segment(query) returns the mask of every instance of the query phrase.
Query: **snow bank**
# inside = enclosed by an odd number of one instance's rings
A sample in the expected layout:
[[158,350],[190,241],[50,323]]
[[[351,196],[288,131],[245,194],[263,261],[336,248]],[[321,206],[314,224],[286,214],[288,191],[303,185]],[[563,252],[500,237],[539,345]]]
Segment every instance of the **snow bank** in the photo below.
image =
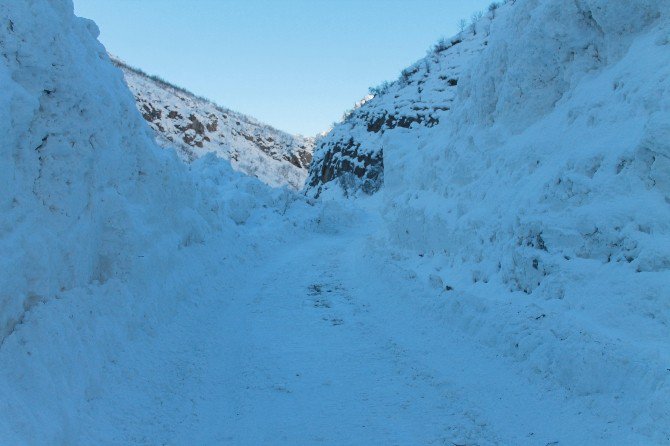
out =
[[0,332],[0,339],[5,338],[34,304],[58,297],[63,292],[93,282],[103,283],[113,278],[123,278],[133,273],[136,261],[158,247],[178,246],[196,238],[192,233],[202,229],[202,218],[190,208],[194,194],[183,166],[164,152],[157,150],[118,69],[112,66],[102,45],[96,41],[98,30],[94,23],[74,16],[72,1],[25,0],[20,2],[4,0],[0,2],[2,22],[0,29],[0,76],[3,88],[0,98],[0,130],[4,136],[0,144],[0,182],[4,190],[0,197]]
[[[592,4],[590,11],[549,1],[537,3],[519,1],[493,22],[488,47],[464,75],[455,106],[446,124],[385,139],[386,195],[397,238],[425,249],[445,250],[451,255],[488,264],[487,274],[501,271],[514,289],[531,292],[558,263],[581,259],[618,263],[636,272],[665,271],[670,265],[663,241],[668,235],[667,183],[668,125],[668,17],[660,18],[668,2],[645,2],[632,9],[639,17],[616,13],[597,14],[605,5]],[[537,23],[548,23],[550,29],[566,29],[574,42],[552,34]],[[537,61],[555,59],[558,45],[573,61],[558,60],[547,65]],[[522,36],[513,46],[509,34]],[[545,253],[555,253],[558,258],[550,260]],[[507,65],[500,60],[515,61]]]
[[[519,0],[498,10],[497,17],[479,31],[487,33],[485,49],[463,70],[453,107],[439,125],[428,129],[409,129],[383,139],[386,216],[391,237],[402,247],[418,251],[440,270],[430,272],[450,287],[479,296],[513,292],[521,301],[504,312],[495,298],[484,299],[486,311],[475,311],[477,298],[465,299],[449,318],[451,323],[466,324],[482,338],[512,345],[508,353],[576,393],[626,399],[635,409],[641,429],[657,441],[669,435],[658,423],[670,417],[667,336],[670,319],[668,288],[670,281],[670,145],[670,1],[615,2],[594,0],[572,2]],[[566,317],[560,324],[530,323],[519,314],[548,315],[552,307]],[[526,295],[539,307],[530,312]],[[525,338],[525,351],[514,340]]]
[[[116,392],[125,383],[140,387],[147,384],[132,374],[161,367],[167,359],[157,356],[156,349],[172,349],[157,333],[178,315],[182,306],[197,305],[188,297],[204,295],[219,299],[226,285],[212,280],[212,273],[221,270],[222,259],[233,257],[230,266],[242,261],[240,254],[254,249],[253,242],[242,242],[237,227],[249,223],[278,225],[282,213],[286,214],[297,198],[285,189],[272,190],[259,181],[233,171],[228,162],[209,155],[187,167],[172,153],[157,146],[124,81],[121,71],[112,65],[103,46],[97,42],[98,29],[92,22],[75,17],[71,0],[0,0],[0,81],[4,87],[0,93],[0,185],[0,396],[0,437],[5,444],[133,444],[141,440],[119,430],[119,416],[154,415],[157,403],[138,395],[142,390]],[[171,408],[170,417],[180,417],[180,408]],[[130,406],[135,407],[134,415],[126,415]]]

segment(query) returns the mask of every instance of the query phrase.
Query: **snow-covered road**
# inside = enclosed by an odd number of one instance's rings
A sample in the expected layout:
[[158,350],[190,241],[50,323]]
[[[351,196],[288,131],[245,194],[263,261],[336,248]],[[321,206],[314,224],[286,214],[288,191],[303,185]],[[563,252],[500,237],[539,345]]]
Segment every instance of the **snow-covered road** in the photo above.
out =
[[[670,127],[670,0],[509,1],[429,53],[318,139],[308,187],[301,193],[272,188],[210,153],[187,165],[156,145],[121,74],[110,61],[95,23],[75,17],[71,0],[0,0],[1,94],[0,193],[0,446],[49,445],[521,445],[670,445]],[[185,139],[218,132],[225,143],[236,133],[244,147],[280,147],[283,137],[244,132],[234,117],[192,116],[186,103],[174,110]],[[267,160],[263,149],[236,167],[271,184],[298,184],[296,176]],[[308,156],[296,163],[282,148],[273,158],[304,166]],[[148,117],[170,115],[164,106],[147,107]],[[236,148],[220,146],[235,161]]]
[[[454,298],[419,280],[413,280],[363,228],[375,227],[367,224],[333,234],[315,232],[237,257],[234,268],[224,254],[213,260],[211,268],[192,273],[194,294],[179,301],[165,321],[121,352],[103,380],[113,383],[91,401],[90,431],[95,431],[101,417],[112,421],[114,444],[223,444],[246,445],[271,444],[416,445],[420,444],[475,445],[500,444],[564,445],[591,444],[644,444],[619,420],[608,421],[597,415],[598,405],[591,399],[571,398],[565,391],[470,334],[440,317],[446,300]],[[98,432],[100,441],[109,440],[109,432]]]

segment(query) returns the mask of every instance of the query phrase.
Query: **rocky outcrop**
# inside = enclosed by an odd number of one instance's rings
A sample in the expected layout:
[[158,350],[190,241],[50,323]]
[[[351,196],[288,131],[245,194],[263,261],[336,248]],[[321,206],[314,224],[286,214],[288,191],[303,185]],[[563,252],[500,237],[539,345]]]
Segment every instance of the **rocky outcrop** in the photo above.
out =
[[430,128],[447,119],[458,88],[458,81],[462,67],[467,65],[472,56],[482,51],[486,44],[485,32],[465,32],[451,40],[439,42],[425,57],[403,71],[398,80],[371,89],[371,95],[363,101],[329,132],[317,141],[314,152],[314,160],[311,166],[306,189],[308,194],[318,196],[329,183],[336,182],[347,193],[358,190],[371,194],[377,191],[384,183],[384,140],[402,132],[412,132],[417,129]]
[[235,169],[256,177],[273,186],[287,185],[295,189],[302,189],[312,157],[314,139],[291,135],[273,128],[245,115],[224,108],[154,76],[150,76],[137,69],[130,67],[117,59],[113,62],[123,70],[128,85],[135,96],[138,109],[154,131],[157,140],[163,147],[175,147],[182,158],[189,162],[211,152],[230,161]]

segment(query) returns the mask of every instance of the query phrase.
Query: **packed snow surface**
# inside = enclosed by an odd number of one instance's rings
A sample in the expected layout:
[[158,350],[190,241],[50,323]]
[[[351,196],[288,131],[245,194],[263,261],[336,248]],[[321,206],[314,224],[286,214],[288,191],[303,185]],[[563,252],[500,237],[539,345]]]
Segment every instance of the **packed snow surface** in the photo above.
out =
[[668,1],[518,0],[484,18],[458,66],[459,82],[437,124],[400,126],[373,138],[383,146],[383,164],[356,165],[383,169],[384,183],[372,197],[334,185],[320,188],[320,199],[269,185],[234,170],[229,161],[209,153],[186,165],[174,153],[158,147],[122,76],[98,41],[94,23],[75,17],[69,0],[0,0],[0,124],[4,138],[0,143],[0,439],[2,445],[172,444],[181,445],[335,444],[370,445],[661,445],[670,443],[670,33]]

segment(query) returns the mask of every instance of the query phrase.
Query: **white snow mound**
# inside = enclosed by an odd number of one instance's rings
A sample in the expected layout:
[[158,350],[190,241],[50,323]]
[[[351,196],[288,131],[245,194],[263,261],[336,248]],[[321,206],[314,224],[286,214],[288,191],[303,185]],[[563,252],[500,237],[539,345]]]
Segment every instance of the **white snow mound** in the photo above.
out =
[[5,337],[33,304],[58,297],[60,293],[94,281],[101,282],[130,275],[137,260],[165,240],[169,246],[184,243],[202,218],[188,207],[194,197],[185,169],[175,157],[157,149],[147,128],[137,110],[120,71],[112,66],[102,45],[97,42],[98,29],[93,22],[74,17],[72,2],[35,0],[17,1],[2,0],[0,4],[0,50],[4,56],[0,62],[0,77],[3,88],[0,97],[0,130],[4,136],[0,144],[0,182],[4,190],[0,197],[0,332],[0,340]]

